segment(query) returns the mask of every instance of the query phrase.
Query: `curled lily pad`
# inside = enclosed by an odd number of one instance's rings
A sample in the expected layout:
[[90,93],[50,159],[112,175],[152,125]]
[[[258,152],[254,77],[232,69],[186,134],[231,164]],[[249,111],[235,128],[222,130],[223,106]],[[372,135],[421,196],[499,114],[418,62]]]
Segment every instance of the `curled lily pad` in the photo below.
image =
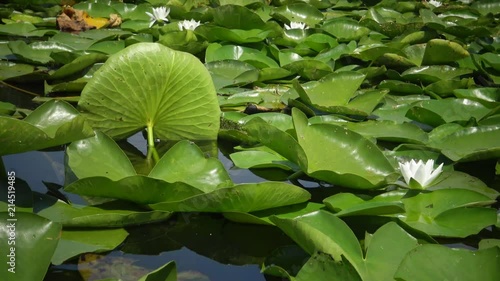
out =
[[209,74],[197,58],[187,53],[175,51],[156,43],[137,43],[111,56],[106,62],[94,75],[92,80],[85,86],[78,104],[94,128],[101,130],[116,138],[123,138],[147,127],[151,137],[163,139],[216,139],[218,130],[220,111],[217,102],[214,86]]
[[422,62],[423,65],[447,64],[466,57],[470,55],[462,46],[457,43],[446,40],[440,39],[434,39],[427,42]]
[[[88,137],[93,135],[93,131],[84,118],[78,111],[66,102],[60,101],[52,100],[39,107],[23,120],[19,120],[15,118],[0,116],[0,139],[2,143],[0,150],[0,155],[12,154],[17,153],[51,147],[67,143]],[[10,128],[16,128],[12,131]]]

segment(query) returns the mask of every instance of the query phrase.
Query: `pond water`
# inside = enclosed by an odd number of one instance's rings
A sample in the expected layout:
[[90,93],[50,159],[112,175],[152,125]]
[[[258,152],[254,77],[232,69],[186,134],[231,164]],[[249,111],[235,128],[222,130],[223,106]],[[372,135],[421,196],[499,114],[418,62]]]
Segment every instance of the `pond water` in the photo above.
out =
[[[123,280],[137,280],[134,273],[139,276],[172,260],[176,262],[180,280],[206,281],[210,280],[225,281],[223,280],[244,281],[275,280],[260,273],[260,265],[273,251],[281,246],[295,244],[277,228],[232,223],[224,219],[221,215],[199,214],[180,214],[164,222],[126,229],[130,234],[123,245],[116,250],[109,253],[104,253],[98,264],[91,268],[92,273],[103,272],[103,277],[112,277],[106,275],[110,270],[109,264],[113,264],[115,278],[117,269],[123,268]],[[57,151],[35,151],[12,155],[2,156],[3,162],[7,171],[15,171],[18,179],[26,181],[33,191],[44,193],[48,191],[46,184],[64,185],[64,150]],[[78,274],[78,261],[74,260],[59,266],[52,266],[44,280],[85,280]],[[218,157],[236,183],[265,181],[265,179],[246,169],[234,168],[232,162],[218,149]],[[127,140],[145,154],[146,142],[141,134],[137,134]],[[72,203],[87,204],[80,196],[64,192]],[[307,186],[318,185],[311,182],[301,182]]]

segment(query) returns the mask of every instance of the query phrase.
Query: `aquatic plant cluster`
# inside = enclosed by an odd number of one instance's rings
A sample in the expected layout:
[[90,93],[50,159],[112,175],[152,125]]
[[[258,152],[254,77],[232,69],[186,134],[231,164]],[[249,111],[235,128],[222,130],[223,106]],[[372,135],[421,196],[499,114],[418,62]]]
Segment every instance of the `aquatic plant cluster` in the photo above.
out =
[[[0,6],[0,89],[11,93],[0,93],[0,156],[47,149],[64,151],[64,185],[47,184],[48,193],[36,192],[10,171],[2,169],[0,208],[0,244],[12,246],[8,255],[1,255],[0,280],[48,280],[47,269],[76,262],[83,268],[94,262],[93,254],[134,247],[135,231],[157,228],[188,215],[207,215],[197,222],[202,225],[216,216],[226,223],[279,233],[286,240],[269,243],[251,239],[245,244],[266,244],[266,251],[237,262],[258,264],[267,280],[500,280],[500,220],[498,198],[500,187],[500,2],[489,0],[466,1],[322,0],[309,1],[209,0],[82,1],[61,7],[58,0],[8,1]],[[110,264],[110,276],[87,277],[92,270],[79,269],[84,280],[189,280],[177,273],[175,261],[134,277],[128,271],[119,276]],[[267,181],[238,183],[218,158],[218,151],[230,158],[234,169],[250,170]],[[131,148],[126,139],[143,133],[147,154]],[[86,201],[84,205],[70,202],[71,195]],[[462,247],[448,246],[458,242]]]

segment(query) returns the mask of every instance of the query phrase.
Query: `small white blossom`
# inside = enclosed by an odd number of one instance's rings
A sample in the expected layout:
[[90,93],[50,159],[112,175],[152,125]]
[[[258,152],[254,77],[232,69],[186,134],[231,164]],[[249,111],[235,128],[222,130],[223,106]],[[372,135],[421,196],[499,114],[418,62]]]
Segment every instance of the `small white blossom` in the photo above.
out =
[[443,4],[439,1],[433,0],[431,0],[427,2],[435,7],[439,7]]
[[[399,163],[399,167],[405,181],[410,188],[415,188],[424,189],[428,186],[438,177],[442,170],[443,163],[438,167],[434,170],[434,160],[428,160],[425,164],[421,159],[417,162],[413,160],[409,162]],[[410,185],[412,177],[420,186],[414,186]]]
[[286,24],[285,25],[285,29],[289,30],[292,29],[307,29],[310,27],[307,27],[305,23],[299,22],[290,22],[290,26]]
[[159,7],[157,8],[153,8],[153,13],[146,12],[146,13],[150,18],[150,23],[149,27],[151,27],[153,26],[155,22],[168,22],[167,16],[168,16],[170,12],[170,8],[163,7]]
[[200,27],[200,21],[196,21],[193,19],[189,20],[186,20],[178,22],[178,26],[181,31],[184,30],[195,30],[199,25]]

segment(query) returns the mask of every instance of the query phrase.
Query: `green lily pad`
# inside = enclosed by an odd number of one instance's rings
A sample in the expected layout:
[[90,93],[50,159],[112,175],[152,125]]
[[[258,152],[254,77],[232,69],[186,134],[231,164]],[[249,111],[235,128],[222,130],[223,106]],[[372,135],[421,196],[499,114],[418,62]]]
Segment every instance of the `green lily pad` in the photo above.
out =
[[114,181],[106,177],[101,176],[82,178],[66,186],[65,191],[81,195],[113,199],[118,199],[133,202],[141,205],[158,203],[164,201],[175,200],[179,200],[203,193],[201,190],[181,182],[170,183],[141,175],[127,177]]
[[454,95],[459,98],[463,98],[476,101],[481,103],[486,106],[492,108],[499,105],[500,95],[500,91],[496,88],[477,88],[473,89],[457,89],[453,90]]
[[305,190],[296,186],[284,183],[276,182],[264,182],[253,184],[241,184],[230,187],[217,189],[211,192],[198,195],[181,200],[177,200],[174,198],[169,199],[165,198],[163,202],[147,205],[151,208],[155,210],[189,212],[252,212],[272,208],[301,203],[310,199],[310,194]]
[[259,73],[258,69],[251,65],[247,63],[239,61],[233,60],[224,60],[222,61],[216,61],[207,63],[206,67],[211,75],[216,89],[220,89],[227,86],[232,85],[242,85],[250,83],[257,81],[259,77]]
[[319,79],[331,73],[332,73],[332,68],[327,64],[323,62],[318,60],[308,59],[294,61],[287,64],[282,64],[282,68],[283,68],[311,80]]
[[370,29],[360,25],[356,21],[346,18],[337,18],[339,19],[334,19],[327,22],[322,26],[323,30],[336,37],[340,41],[346,42],[344,41],[358,40],[362,37],[370,33]]
[[231,29],[223,27],[206,25],[202,25],[196,29],[196,33],[206,38],[211,42],[222,41],[226,41],[233,42],[239,44],[261,42],[267,38],[271,31],[263,29],[251,29],[247,30],[243,29]]
[[282,6],[274,9],[272,16],[282,21],[284,20],[290,22],[302,22],[307,24],[307,26],[312,27],[317,24],[323,20],[324,16],[319,10],[310,4],[298,2]]
[[352,188],[369,189],[377,188],[387,183],[387,178],[394,174],[394,169],[382,152],[372,142],[358,134],[347,129],[337,126],[329,124],[318,124],[308,125],[308,121],[305,115],[300,111],[293,109],[292,114],[298,142],[303,149],[307,158],[306,173],[311,176],[332,183]]
[[[302,93],[303,92],[296,89],[302,100],[309,104],[328,107],[329,106],[337,106],[346,105],[352,97],[363,81],[366,76],[357,72],[347,71],[343,72],[333,73],[324,77],[318,81],[315,81],[304,84],[305,97]],[[332,89],[336,89],[333,92]]]
[[265,151],[243,151],[230,154],[230,157],[236,167],[247,169],[254,168],[279,168],[285,170],[292,170],[296,168],[296,165],[288,160],[282,156],[276,153]]
[[[281,219],[273,216],[271,220],[297,243],[307,252],[312,254],[318,251],[331,255],[335,261],[342,261],[341,255],[347,259],[358,273],[362,280],[390,280],[398,268],[399,264],[411,250],[418,246],[417,239],[411,236],[395,223],[393,222],[386,224],[380,228],[373,234],[367,247],[366,257],[364,257],[363,252],[355,235],[344,222],[331,213],[321,210],[293,219]],[[394,245],[390,251],[383,249],[388,245]]]
[[57,80],[67,78],[79,73],[88,67],[93,65],[97,63],[106,61],[107,56],[103,54],[88,54],[79,57],[67,64],[63,66],[50,75],[50,80]]
[[297,204],[274,208],[250,213],[225,212],[224,217],[232,221],[240,223],[262,224],[267,225],[274,225],[270,218],[274,216],[281,218],[285,218],[292,219],[296,217],[304,215],[318,210],[325,206],[322,204],[310,202],[305,202]]
[[268,68],[278,67],[277,62],[270,58],[264,53],[251,48],[239,46],[231,45],[225,45],[223,46],[216,43],[212,43],[207,49],[205,59],[207,63],[214,61],[227,60],[237,60],[246,62],[255,66],[259,68],[263,68],[270,67]]
[[99,227],[103,228],[116,227],[122,227],[131,225],[135,225],[160,221],[168,219],[172,214],[168,212],[146,211],[127,203],[112,202],[91,206],[84,206],[72,204],[68,204],[48,195],[38,194],[34,194],[34,212],[38,215],[47,218],[54,222],[61,223],[65,228],[70,227]]
[[213,19],[215,24],[231,29],[240,29],[244,30],[257,29],[261,29],[265,27],[265,24],[259,16],[248,8],[236,5],[226,5],[217,7],[213,11]]
[[[0,139],[2,143],[0,150],[0,155],[12,154],[17,153],[51,147],[60,145],[91,136],[93,132],[86,122],[85,118],[80,115],[78,111],[66,102],[53,100],[46,103],[40,106],[23,120],[20,120],[9,117],[0,116],[0,125]],[[14,131],[9,128],[16,128]]]
[[[196,58],[189,54],[172,50],[159,44],[151,43],[137,43],[111,56],[107,61],[94,75],[92,80],[85,86],[78,104],[95,129],[99,129],[116,138],[124,138],[146,127],[151,130],[150,134],[156,138],[173,140],[178,139],[216,139],[219,126],[219,118],[220,112],[216,98],[215,89],[208,72]],[[119,110],[115,105],[120,104]]]
[[467,50],[457,43],[451,41],[440,39],[433,39],[428,41],[426,46],[425,51],[422,62],[423,65],[430,65],[447,64],[466,57],[470,55]]
[[[500,250],[497,246],[488,249],[473,251],[465,249],[454,249],[439,245],[421,245],[409,253],[402,261],[394,277],[406,280],[410,280],[420,281],[433,279],[446,280],[451,280],[460,276],[460,280],[468,281],[479,280],[485,280],[492,281],[500,278],[500,270],[497,265],[500,263]],[[429,264],[429,257],[432,257],[433,262]],[[481,267],[480,271],[476,270]]]
[[[0,240],[6,244],[5,249],[5,253],[0,259],[3,265],[0,277],[5,280],[19,281],[26,280],[43,280],[49,266],[50,262],[60,238],[61,225],[31,213],[17,212],[15,215],[16,222],[9,222],[8,219],[11,218],[7,212],[0,212],[0,219],[4,222],[0,226]],[[33,255],[33,249],[37,249],[37,254]],[[9,243],[7,248],[8,241],[15,241],[14,244]],[[15,240],[9,240],[9,237],[15,237]],[[13,223],[15,231],[11,228]]]
[[378,196],[369,200],[365,200],[351,193],[339,193],[322,200],[329,210],[335,211],[337,216],[373,215],[371,216],[380,215],[384,215],[400,213],[404,213],[405,211],[404,206],[402,202],[387,200],[386,194],[383,196]]
[[233,182],[221,162],[215,158],[206,158],[200,148],[193,143],[186,141],[181,141],[176,144],[167,151],[151,171],[149,177],[171,182],[184,182],[205,192],[209,192],[219,188],[232,186]]
[[490,112],[490,109],[485,107],[481,103],[472,101],[467,99],[450,99],[433,100],[423,101],[413,103],[406,116],[411,119],[422,123],[437,127],[438,126],[446,123],[457,122],[466,122],[473,118],[477,120],[480,120]]
[[492,159],[500,157],[500,149],[498,141],[500,134],[500,128],[497,124],[490,126],[485,126],[465,128],[462,130],[457,131],[441,139],[437,139],[430,143],[430,146],[441,150],[442,153],[453,161],[463,161],[461,162],[473,161],[481,159]]
[[359,123],[340,121],[342,122],[331,122],[323,120],[314,121],[310,120],[311,125],[312,124],[328,123],[341,126],[358,133],[368,138],[372,137],[375,138],[386,141],[398,142],[421,143],[426,143],[428,140],[427,134],[416,125],[407,123],[398,123],[394,121],[387,120],[359,122]]
[[460,68],[456,68],[444,65],[442,66],[426,66],[411,68],[401,73],[401,77],[409,81],[414,82],[418,82],[431,83],[436,82],[442,80],[447,80],[464,75],[472,73],[472,69]]
[[51,261],[53,264],[57,265],[61,264],[65,261],[84,253],[92,252],[96,253],[109,251],[114,249],[122,243],[128,235],[127,231],[120,229],[87,229],[83,230],[75,229],[65,229],[62,231],[60,239]]
[[397,215],[403,221],[411,227],[426,233],[432,236],[455,237],[466,237],[477,233],[484,228],[496,223],[496,209],[490,208],[478,207],[484,205],[488,205],[494,202],[489,197],[471,190],[461,189],[441,189],[426,193],[421,193],[415,196],[407,197],[402,199],[407,213]]
[[429,190],[448,189],[453,188],[466,189],[474,191],[489,197],[491,200],[495,200],[500,194],[498,191],[489,187],[483,182],[481,180],[466,173],[457,171],[449,172],[445,171],[438,177],[437,182],[427,189]]
[[[67,165],[75,176],[80,180],[65,188],[83,194],[128,200],[142,204],[149,202],[156,196],[158,200],[170,196],[174,199],[197,194],[232,185],[232,181],[221,163],[216,159],[211,158],[206,159],[200,149],[187,141],[182,141],[176,144],[164,155],[150,172],[148,177],[137,175],[132,164],[125,154],[112,139],[98,131],[95,137],[74,142],[67,148]],[[121,187],[132,190],[130,194],[119,194]],[[133,192],[141,192],[146,187],[151,191],[139,196]],[[102,190],[98,190],[96,186],[105,186],[110,185]],[[166,194],[163,189],[169,186],[172,188]],[[91,186],[84,186],[90,182]],[[143,182],[147,186],[140,186]],[[112,160],[108,159],[111,154]]]

